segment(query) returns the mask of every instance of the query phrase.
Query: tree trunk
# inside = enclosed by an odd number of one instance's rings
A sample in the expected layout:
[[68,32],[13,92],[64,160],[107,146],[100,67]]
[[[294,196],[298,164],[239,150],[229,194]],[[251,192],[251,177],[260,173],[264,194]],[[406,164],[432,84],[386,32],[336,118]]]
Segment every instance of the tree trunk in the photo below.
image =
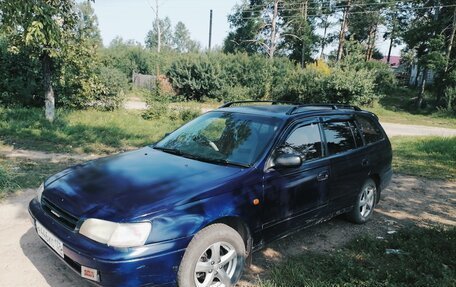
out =
[[269,58],[272,59],[273,59],[276,47],[276,38],[277,34],[276,23],[278,15],[278,4],[279,0],[274,0],[274,8],[272,21],[271,28],[270,42],[269,53]]
[[49,122],[53,122],[55,118],[55,100],[54,93],[52,85],[52,71],[51,69],[52,61],[47,53],[42,56],[43,81],[45,94],[45,117]]
[[302,41],[301,60],[301,67],[304,68],[305,68],[305,42],[304,40],[306,35],[305,34],[307,26],[307,22],[308,6],[308,0],[305,0],[304,4],[303,4],[301,12],[304,22],[304,33],[303,33],[301,41]]
[[450,37],[447,49],[446,56],[445,73],[448,71],[449,64],[451,56],[452,49],[454,41],[456,30],[456,7],[454,10],[453,17],[452,28]]
[[421,108],[423,101],[426,84],[426,80],[428,71],[427,68],[424,68],[421,84],[420,92],[418,96],[417,103],[417,109],[421,109]]
[[415,77],[413,81],[413,85],[414,87],[418,87],[418,81],[419,75],[421,71],[421,69],[417,64]]
[[345,32],[347,28],[348,14],[351,4],[351,0],[349,0],[344,10],[341,28],[339,35],[339,43],[337,52],[337,56],[336,60],[337,62],[341,60],[345,42]]
[[324,30],[323,36],[321,42],[321,51],[320,58],[323,59],[324,55],[324,51],[326,44],[327,33],[328,23],[328,14],[325,19]]
[[390,60],[393,46],[394,42],[394,37],[392,32],[390,39],[390,43],[388,53],[387,60],[387,62],[390,66]]

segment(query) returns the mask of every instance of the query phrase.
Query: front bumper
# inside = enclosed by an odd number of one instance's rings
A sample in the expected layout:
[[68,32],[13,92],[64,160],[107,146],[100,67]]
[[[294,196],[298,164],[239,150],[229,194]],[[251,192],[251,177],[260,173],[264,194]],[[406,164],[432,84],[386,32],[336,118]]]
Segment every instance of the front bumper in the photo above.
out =
[[63,258],[50,248],[53,252],[67,264],[74,271],[81,275],[81,266],[92,268],[98,270],[99,274],[99,282],[94,282],[103,286],[176,286],[176,276],[179,265],[186,248],[192,237],[182,238],[164,242],[149,244],[141,247],[131,248],[114,248],[91,240],[74,231],[70,230],[57,222],[43,211],[39,202],[34,198],[29,205],[29,212],[32,218],[33,224],[37,221],[59,239],[63,244],[64,257]]

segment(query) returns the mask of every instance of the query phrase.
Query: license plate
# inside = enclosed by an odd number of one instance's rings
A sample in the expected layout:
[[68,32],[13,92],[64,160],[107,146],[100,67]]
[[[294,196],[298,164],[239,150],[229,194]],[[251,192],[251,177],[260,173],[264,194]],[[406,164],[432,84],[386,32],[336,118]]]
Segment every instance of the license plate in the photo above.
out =
[[64,256],[63,247],[63,243],[54,235],[44,227],[37,221],[36,222],[36,229],[39,236],[55,251],[63,258]]

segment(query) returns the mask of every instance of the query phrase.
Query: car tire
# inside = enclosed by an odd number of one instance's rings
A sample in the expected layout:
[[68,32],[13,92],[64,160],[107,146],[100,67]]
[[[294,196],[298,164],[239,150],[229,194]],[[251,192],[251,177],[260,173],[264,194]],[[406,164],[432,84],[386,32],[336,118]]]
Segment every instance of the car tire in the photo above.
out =
[[377,187],[375,183],[372,179],[368,179],[363,185],[360,191],[357,196],[355,204],[353,208],[347,215],[349,220],[357,224],[362,224],[367,222],[371,217],[377,201]]
[[[183,287],[208,287],[212,285],[229,287],[234,286],[241,277],[245,263],[246,253],[246,249],[244,241],[238,232],[227,225],[218,223],[209,226],[201,230],[194,236],[186,250],[180,265],[177,276],[178,286]],[[217,284],[219,282],[223,284]]]

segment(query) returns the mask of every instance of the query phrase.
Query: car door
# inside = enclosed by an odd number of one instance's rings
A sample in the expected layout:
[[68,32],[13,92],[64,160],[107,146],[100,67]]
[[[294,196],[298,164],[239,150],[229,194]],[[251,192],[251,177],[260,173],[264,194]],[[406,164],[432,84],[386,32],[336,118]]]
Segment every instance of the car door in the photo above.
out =
[[329,199],[332,211],[336,211],[345,208],[353,204],[356,196],[369,173],[368,165],[369,165],[368,155],[362,150],[363,142],[361,135],[356,127],[354,120],[351,116],[337,116],[333,117],[327,117],[323,119],[322,128],[326,144],[327,154],[330,160],[331,170],[331,177],[329,181]]
[[[301,227],[314,221],[319,215],[321,210],[327,203],[327,181],[329,177],[329,160],[324,158],[323,147],[318,119],[315,118],[301,122],[291,127],[286,135],[273,152],[271,159],[272,163],[270,168],[266,168],[264,176],[264,201],[263,224],[263,235],[266,240],[274,238],[294,228]],[[300,156],[303,162],[301,166],[290,168],[276,168],[273,163],[274,157],[281,153],[290,154],[296,154]]]

